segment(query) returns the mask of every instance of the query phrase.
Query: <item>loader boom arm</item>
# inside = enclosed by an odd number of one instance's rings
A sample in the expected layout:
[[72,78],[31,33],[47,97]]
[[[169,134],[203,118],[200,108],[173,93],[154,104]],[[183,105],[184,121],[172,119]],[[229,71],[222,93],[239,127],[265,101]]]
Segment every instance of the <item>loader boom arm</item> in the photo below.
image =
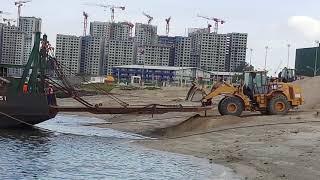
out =
[[218,83],[214,85],[210,93],[209,93],[202,99],[205,100],[209,100],[220,95],[227,94],[235,94],[237,92],[237,88],[227,83],[223,82],[224,83]]

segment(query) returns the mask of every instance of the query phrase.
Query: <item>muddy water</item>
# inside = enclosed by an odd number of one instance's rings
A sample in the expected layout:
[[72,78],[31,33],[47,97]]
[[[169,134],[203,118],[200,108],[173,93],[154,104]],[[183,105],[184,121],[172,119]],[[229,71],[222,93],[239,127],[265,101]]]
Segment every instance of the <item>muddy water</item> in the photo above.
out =
[[130,144],[135,139],[143,139],[144,137],[137,135],[124,133],[108,129],[102,129],[84,126],[90,122],[96,123],[100,120],[84,118],[80,118],[75,116],[60,116],[38,126],[49,129],[56,132],[49,132],[38,130],[29,129],[19,130],[0,130],[0,179],[240,179],[230,171],[230,169],[214,164],[210,164],[205,160],[187,156],[157,151]]

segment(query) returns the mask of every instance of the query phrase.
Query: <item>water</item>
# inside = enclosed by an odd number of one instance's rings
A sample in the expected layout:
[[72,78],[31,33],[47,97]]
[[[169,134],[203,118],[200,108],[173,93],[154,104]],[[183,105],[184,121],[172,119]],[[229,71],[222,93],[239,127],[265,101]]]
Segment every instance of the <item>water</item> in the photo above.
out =
[[38,126],[56,131],[55,133],[38,130],[1,130],[0,135],[0,179],[107,179],[240,179],[227,168],[214,164],[210,164],[205,160],[187,156],[147,149],[130,143],[134,139],[142,139],[147,137],[112,130],[83,126],[89,122],[99,122],[99,120],[93,119],[81,118],[74,116],[60,116]]

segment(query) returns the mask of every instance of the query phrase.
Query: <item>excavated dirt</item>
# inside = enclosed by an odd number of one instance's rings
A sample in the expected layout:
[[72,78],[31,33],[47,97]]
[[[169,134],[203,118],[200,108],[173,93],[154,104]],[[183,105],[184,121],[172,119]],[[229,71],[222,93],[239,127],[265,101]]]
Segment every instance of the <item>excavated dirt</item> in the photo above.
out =
[[[212,161],[218,163],[228,166],[247,179],[320,179],[320,109],[320,97],[317,92],[320,92],[320,77],[315,78],[308,78],[295,82],[302,86],[305,103],[300,110],[294,111],[284,116],[264,116],[259,113],[246,113],[241,117],[220,116],[215,108],[209,112],[206,118],[203,113],[198,114],[194,113],[171,113],[152,117],[149,115],[137,116],[139,115],[93,115],[96,117],[106,120],[106,123],[95,125],[101,128],[111,128],[123,131],[137,133],[148,136],[157,137],[157,140],[147,140],[135,142],[146,147],[160,150],[191,155],[202,158],[208,159],[208,163]],[[191,103],[184,101],[188,88],[168,88],[161,90],[140,90],[128,91],[114,90],[114,93],[119,94],[122,99],[132,104],[147,104],[151,103],[174,104],[180,104],[187,105]],[[112,106],[116,105],[110,99],[105,96],[96,96],[84,98],[92,102],[102,103],[106,106]],[[59,102],[64,105],[73,105],[76,104],[69,99],[64,99]],[[80,115],[92,116],[92,115],[84,113],[76,113]]]
[[301,105],[301,109],[319,109],[320,107],[320,94],[319,96],[320,88],[320,77],[316,77],[312,78],[308,77],[304,79],[297,81],[296,84],[299,84],[303,89],[303,96],[305,100],[305,103],[302,107]]

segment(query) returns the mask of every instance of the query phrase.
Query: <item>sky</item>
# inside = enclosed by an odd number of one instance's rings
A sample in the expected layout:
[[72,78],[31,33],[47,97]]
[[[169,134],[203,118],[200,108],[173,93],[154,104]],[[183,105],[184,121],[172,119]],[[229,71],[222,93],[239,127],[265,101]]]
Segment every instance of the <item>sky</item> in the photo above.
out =
[[[210,17],[216,17],[226,20],[225,24],[219,27],[219,33],[239,32],[242,33],[248,33],[248,48],[253,49],[252,64],[257,68],[263,69],[266,53],[265,46],[269,47],[267,59],[267,70],[274,73],[287,65],[288,57],[288,44],[290,44],[289,66],[294,68],[295,54],[296,48],[311,47],[316,46],[315,41],[320,39],[320,19],[319,14],[320,0],[308,0],[306,1],[296,0],[194,0],[33,0],[22,8],[22,16],[33,16],[42,18],[43,23],[42,27],[42,31],[48,35],[54,45],[56,34],[65,34],[81,36],[83,33],[83,19],[82,12],[85,11],[89,14],[89,21],[109,21],[111,15],[109,9],[105,10],[99,7],[87,6],[86,3],[102,3],[110,5],[126,6],[126,11],[121,11],[117,10],[115,14],[116,21],[128,21],[133,23],[140,22],[147,23],[147,18],[142,15],[142,12],[146,12],[154,17],[152,24],[158,26],[158,34],[165,35],[165,19],[172,16],[170,35],[186,35],[186,28],[203,27],[207,27],[208,21],[197,17],[198,14]],[[0,0],[0,11],[10,12],[12,14],[4,17],[16,18],[17,9],[14,5],[14,0]],[[248,50],[247,61],[249,63],[250,54]]]

